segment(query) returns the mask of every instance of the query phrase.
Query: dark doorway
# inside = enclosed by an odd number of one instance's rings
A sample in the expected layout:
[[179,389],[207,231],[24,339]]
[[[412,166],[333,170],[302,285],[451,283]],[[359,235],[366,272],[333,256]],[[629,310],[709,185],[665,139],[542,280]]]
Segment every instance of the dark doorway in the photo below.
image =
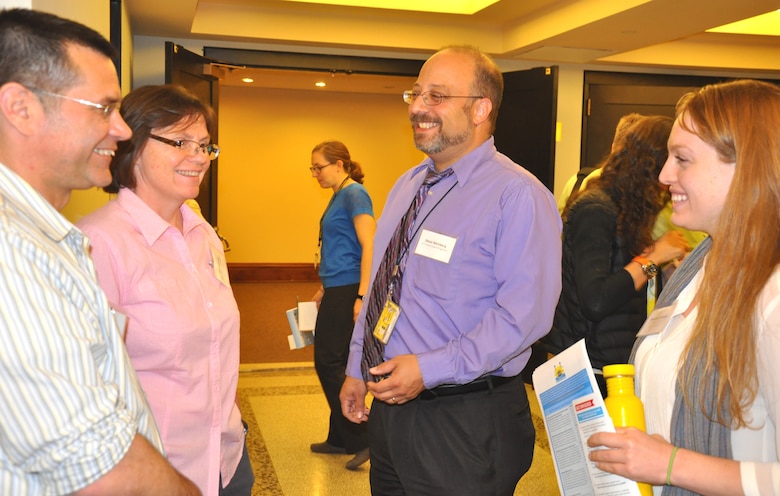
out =
[[[218,78],[209,74],[204,68],[210,67],[211,60],[187,50],[182,47],[171,42],[165,42],[165,83],[170,84],[178,84],[186,88],[198,97],[201,101],[210,105],[218,116],[219,86]],[[206,220],[216,228],[218,224],[217,199],[218,159],[214,159],[202,182],[200,192],[196,199]],[[218,143],[218,118],[214,133],[211,137],[212,142]]]
[[609,153],[616,125],[622,116],[634,112],[645,115],[663,115],[674,117],[676,103],[683,94],[696,90],[705,85],[723,81],[726,78],[637,74],[586,71],[584,78],[584,102],[581,157],[580,168],[593,167],[599,164]]
[[495,134],[495,141],[497,149],[531,172],[552,191],[554,186],[555,136],[557,101],[558,67],[554,66],[504,73],[505,91],[498,118]]
[[116,50],[116,56],[113,60],[116,68],[118,78],[121,86],[122,80],[122,11],[121,0],[110,0],[110,36],[110,41]]

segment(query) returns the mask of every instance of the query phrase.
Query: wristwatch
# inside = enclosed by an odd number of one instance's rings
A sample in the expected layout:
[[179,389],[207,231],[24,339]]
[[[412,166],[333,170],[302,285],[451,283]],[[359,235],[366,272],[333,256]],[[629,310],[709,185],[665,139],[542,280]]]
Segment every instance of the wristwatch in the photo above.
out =
[[632,259],[633,262],[637,262],[641,267],[648,280],[655,278],[659,271],[659,267],[651,260],[647,258],[639,256],[637,256]]

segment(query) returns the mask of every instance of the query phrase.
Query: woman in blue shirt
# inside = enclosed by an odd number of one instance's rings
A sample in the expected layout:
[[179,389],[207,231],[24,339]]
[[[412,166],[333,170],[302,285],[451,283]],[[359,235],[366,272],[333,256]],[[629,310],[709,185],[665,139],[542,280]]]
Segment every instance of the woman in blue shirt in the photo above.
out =
[[322,285],[313,298],[318,304],[319,308],[315,331],[314,354],[315,367],[331,410],[329,432],[326,442],[311,444],[311,450],[316,453],[356,455],[345,466],[353,471],[370,459],[365,424],[353,424],[342,415],[339,394],[344,379],[349,346],[355,319],[360,311],[369,282],[375,223],[371,199],[362,184],[364,175],[359,164],[352,161],[346,145],[337,141],[328,141],[318,145],[312,150],[310,171],[322,188],[332,188],[333,195],[320,220],[319,247],[320,260],[319,273]]

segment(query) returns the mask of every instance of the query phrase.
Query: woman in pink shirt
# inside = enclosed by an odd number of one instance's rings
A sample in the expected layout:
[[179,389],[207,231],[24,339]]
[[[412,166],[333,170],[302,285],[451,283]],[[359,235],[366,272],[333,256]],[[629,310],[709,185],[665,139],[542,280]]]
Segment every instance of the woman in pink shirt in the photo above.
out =
[[167,456],[172,465],[197,484],[205,496],[249,496],[254,480],[245,445],[245,429],[236,401],[239,358],[239,312],[230,286],[222,243],[211,226],[184,203],[197,196],[202,180],[220,149],[209,141],[216,122],[213,110],[179,86],[143,86],[126,95],[120,112],[134,133],[130,141],[121,142],[111,163],[112,183],[104,189],[118,197],[77,224],[89,236],[99,281],[115,310],[128,316],[125,344],[162,434]]

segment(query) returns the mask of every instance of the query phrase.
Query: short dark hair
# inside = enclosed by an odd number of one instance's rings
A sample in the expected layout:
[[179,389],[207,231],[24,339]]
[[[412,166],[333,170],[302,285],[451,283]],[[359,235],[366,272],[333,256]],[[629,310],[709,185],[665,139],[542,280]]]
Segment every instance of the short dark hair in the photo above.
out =
[[80,82],[81,75],[68,54],[68,46],[73,44],[90,48],[111,58],[115,58],[116,50],[100,33],[82,24],[47,13],[28,9],[9,9],[0,11],[0,86],[10,82],[16,82],[30,88],[34,88],[54,92],[59,92]]
[[102,189],[109,193],[117,193],[122,186],[134,190],[136,186],[136,179],[133,173],[133,164],[144,148],[153,129],[173,126],[180,123],[185,126],[200,117],[204,118],[208,132],[213,138],[216,130],[216,116],[214,110],[183,87],[176,85],[151,85],[140,87],[132,91],[123,99],[120,112],[133,133],[131,139],[119,143],[117,151],[111,162],[112,183]]

